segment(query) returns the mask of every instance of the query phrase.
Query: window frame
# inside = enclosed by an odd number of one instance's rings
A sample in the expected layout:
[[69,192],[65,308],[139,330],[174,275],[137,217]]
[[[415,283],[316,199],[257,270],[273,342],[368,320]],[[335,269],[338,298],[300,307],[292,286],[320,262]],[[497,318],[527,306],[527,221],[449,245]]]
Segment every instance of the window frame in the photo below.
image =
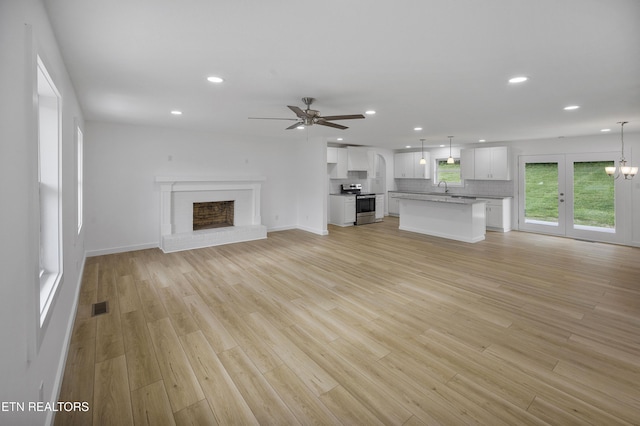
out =
[[39,333],[38,347],[51,314],[52,307],[63,279],[63,240],[62,217],[62,171],[61,167],[62,149],[62,97],[39,53],[36,57],[36,127],[38,185],[38,274],[37,309]]
[[[446,181],[448,187],[464,187],[464,180],[462,177],[462,171],[461,160],[460,156],[453,157],[458,166],[458,168],[460,179],[461,180],[453,182],[449,181]],[[448,157],[444,158],[434,158],[434,165],[433,169],[434,171],[434,175],[433,184],[437,185],[444,179],[440,179],[439,174],[439,162],[443,161],[443,163],[447,161]]]
[[83,226],[84,216],[83,212],[84,208],[84,136],[79,124],[76,122],[75,129],[76,127],[76,152],[77,190],[76,194],[77,214],[77,235],[80,236]]

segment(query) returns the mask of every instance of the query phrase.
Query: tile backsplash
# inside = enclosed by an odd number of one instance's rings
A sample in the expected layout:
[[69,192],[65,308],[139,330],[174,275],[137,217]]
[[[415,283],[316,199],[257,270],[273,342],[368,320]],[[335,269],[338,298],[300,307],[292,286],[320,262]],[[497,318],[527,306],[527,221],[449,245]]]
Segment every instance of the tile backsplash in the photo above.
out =
[[[514,181],[501,181],[479,180],[466,180],[463,187],[455,186],[449,187],[449,193],[455,194],[459,194],[497,196],[514,196],[515,192],[514,185]],[[395,183],[398,191],[415,192],[444,192],[444,186],[438,187],[431,180],[415,179],[395,179]]]

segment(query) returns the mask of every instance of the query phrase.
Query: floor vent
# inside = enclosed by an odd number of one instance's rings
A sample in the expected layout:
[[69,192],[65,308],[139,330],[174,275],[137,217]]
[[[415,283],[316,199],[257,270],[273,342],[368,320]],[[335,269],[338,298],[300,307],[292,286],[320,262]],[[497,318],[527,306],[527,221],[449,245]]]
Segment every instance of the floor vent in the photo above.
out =
[[102,301],[104,302],[99,302],[92,305],[92,317],[107,313],[108,313],[108,302],[106,301]]

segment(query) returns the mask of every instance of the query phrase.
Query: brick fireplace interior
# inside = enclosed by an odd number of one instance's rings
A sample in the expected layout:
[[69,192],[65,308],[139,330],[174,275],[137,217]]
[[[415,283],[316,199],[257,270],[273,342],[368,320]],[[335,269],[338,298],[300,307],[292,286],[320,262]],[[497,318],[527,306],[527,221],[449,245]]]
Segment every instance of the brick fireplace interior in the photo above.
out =
[[193,231],[199,230],[234,226],[234,201],[217,201],[213,202],[197,202],[193,203]]

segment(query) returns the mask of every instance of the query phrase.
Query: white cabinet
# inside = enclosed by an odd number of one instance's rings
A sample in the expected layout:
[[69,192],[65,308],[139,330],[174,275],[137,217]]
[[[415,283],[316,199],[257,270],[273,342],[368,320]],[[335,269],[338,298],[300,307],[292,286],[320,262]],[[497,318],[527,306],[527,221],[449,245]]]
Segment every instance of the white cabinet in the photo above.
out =
[[460,149],[460,155],[461,177],[464,180],[468,179],[471,180],[475,179],[475,149]]
[[510,173],[508,149],[507,147],[490,147],[488,148],[476,148],[474,151],[474,177],[478,180],[511,180]]
[[330,195],[329,223],[339,226],[350,226],[354,225],[356,218],[356,197],[350,195],[346,196],[340,195]]
[[503,232],[507,232],[511,230],[511,198],[498,199],[482,198],[478,198],[478,199],[486,202],[485,206],[486,222],[487,230],[491,230]]
[[337,163],[337,149],[339,148],[333,147],[327,147],[327,163],[329,164],[333,164]]
[[424,153],[424,157],[426,161],[426,165],[421,165],[420,161],[423,156],[422,152],[407,152],[405,153],[398,153],[394,154],[394,178],[430,179],[430,154],[427,152]]
[[399,202],[401,198],[401,194],[394,192],[389,192],[388,195],[389,204],[388,208],[388,212],[390,216],[399,216]]
[[327,153],[327,158],[329,161],[329,150],[333,150],[331,156],[332,161],[335,157],[335,163],[328,163],[328,167],[330,171],[330,179],[346,179],[348,176],[347,164],[348,160],[348,153],[346,148],[333,148],[329,147]]
[[384,194],[376,194],[375,207],[375,218],[376,222],[382,221],[384,217]]
[[366,149],[355,147],[348,147],[348,164],[347,171],[369,171],[370,168],[368,154]]

